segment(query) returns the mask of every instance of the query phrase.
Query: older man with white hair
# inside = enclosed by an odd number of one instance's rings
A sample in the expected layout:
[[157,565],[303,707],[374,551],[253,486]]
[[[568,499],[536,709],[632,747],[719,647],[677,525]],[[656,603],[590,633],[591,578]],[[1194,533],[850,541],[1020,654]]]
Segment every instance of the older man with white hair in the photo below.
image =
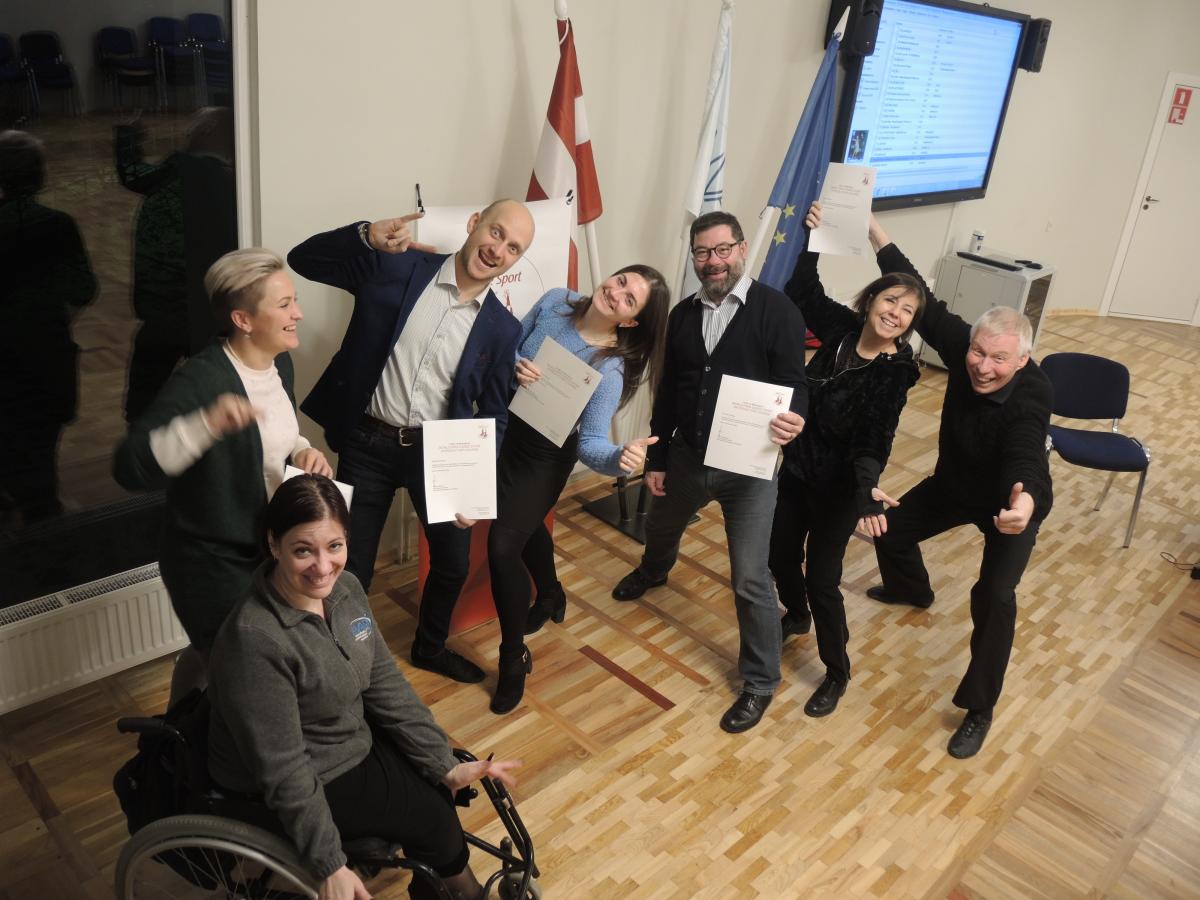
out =
[[[935,598],[918,543],[960,525],[973,524],[985,537],[979,577],[971,590],[971,660],[952,702],[968,712],[947,746],[951,757],[966,758],[977,754],[988,732],[1012,648],[1016,614],[1016,589],[1035,545],[1037,532],[1052,505],[1052,485],[1044,446],[1052,403],[1052,385],[1030,357],[1033,332],[1027,317],[1008,307],[989,308],[972,326],[954,314],[927,289],[928,302],[915,330],[948,364],[948,380],[939,433],[939,455],[934,473],[910,490],[887,511],[887,531],[874,542],[883,585],[867,589],[868,596],[880,602],[928,608]],[[872,217],[869,235],[882,271],[920,275]]]

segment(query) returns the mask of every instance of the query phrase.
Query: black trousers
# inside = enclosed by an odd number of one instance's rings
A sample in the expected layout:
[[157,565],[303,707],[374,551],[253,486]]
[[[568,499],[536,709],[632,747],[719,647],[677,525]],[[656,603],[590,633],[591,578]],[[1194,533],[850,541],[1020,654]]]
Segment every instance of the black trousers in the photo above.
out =
[[1036,542],[1038,523],[1031,523],[1020,535],[1008,535],[997,531],[991,517],[999,512],[968,508],[953,501],[947,488],[935,477],[927,478],[901,497],[899,506],[887,510],[888,531],[874,543],[885,590],[897,596],[920,601],[932,599],[934,595],[919,547],[920,542],[961,525],[974,524],[984,536],[984,548],[978,579],[972,587],[970,605],[973,628],[970,644],[971,658],[966,672],[954,696],[953,703],[963,709],[991,709],[1000,696],[1015,632],[1016,590]]
[[530,602],[529,583],[531,576],[539,597],[557,592],[557,576],[552,538],[543,521],[557,501],[576,463],[578,436],[576,431],[560,449],[514,414],[510,418],[498,461],[497,476],[497,517],[489,530],[488,555],[492,592],[501,628],[501,658],[519,656],[524,646],[524,630]]
[[792,613],[803,615],[811,609],[820,658],[828,675],[845,682],[850,680],[850,665],[847,649],[849,635],[840,584],[846,547],[859,518],[853,493],[825,493],[809,486],[785,467],[781,472],[771,540],[770,566],[782,604]]
[[410,446],[401,446],[394,435],[388,435],[364,421],[350,433],[339,455],[337,479],[355,486],[349,539],[347,569],[357,577],[365,590],[369,590],[380,540],[396,491],[403,486],[408,492],[428,543],[430,568],[422,593],[415,644],[421,654],[432,655],[442,650],[448,636],[452,613],[468,575],[471,533],[452,522],[429,524],[426,509],[422,442],[419,431]]

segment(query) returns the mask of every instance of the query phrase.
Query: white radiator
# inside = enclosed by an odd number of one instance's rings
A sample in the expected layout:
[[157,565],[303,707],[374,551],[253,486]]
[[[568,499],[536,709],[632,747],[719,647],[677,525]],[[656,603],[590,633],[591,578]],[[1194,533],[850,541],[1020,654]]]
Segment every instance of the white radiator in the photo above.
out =
[[178,650],[189,644],[185,633],[174,614],[156,563],[1,609],[0,610],[0,713],[7,712]]

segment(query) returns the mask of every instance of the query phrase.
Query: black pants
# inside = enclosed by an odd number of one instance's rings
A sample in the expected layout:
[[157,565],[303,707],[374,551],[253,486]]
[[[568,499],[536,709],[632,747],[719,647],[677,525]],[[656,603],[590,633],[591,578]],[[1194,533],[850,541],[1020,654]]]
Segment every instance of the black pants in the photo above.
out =
[[552,538],[543,521],[557,501],[576,462],[578,433],[574,434],[559,448],[515,415],[510,417],[497,468],[498,514],[489,531],[488,555],[492,592],[501,628],[501,656],[515,657],[521,653],[524,641],[524,629],[530,602],[529,582],[532,577],[538,595],[551,595],[558,589]]
[[824,493],[807,485],[785,467],[781,472],[771,540],[770,565],[781,601],[790,612],[802,615],[811,608],[820,658],[828,674],[845,682],[851,677],[847,647],[849,635],[840,584],[846,547],[859,518],[853,492]]
[[991,517],[1000,511],[972,510],[954,502],[936,477],[929,477],[904,494],[898,506],[887,510],[888,531],[874,543],[885,590],[896,596],[920,601],[932,599],[934,595],[918,544],[949,529],[973,523],[984,536],[984,549],[978,579],[971,590],[970,605],[973,629],[970,645],[971,661],[952,701],[962,709],[991,709],[1000,696],[1015,632],[1016,590],[1036,542],[1038,523],[1032,523],[1018,536],[998,532]]
[[422,442],[419,431],[410,446],[400,446],[394,434],[388,434],[365,421],[349,434],[340,454],[336,479],[354,485],[347,567],[368,591],[372,579],[379,543],[396,491],[402,487],[407,489],[428,544],[430,568],[422,593],[415,644],[420,653],[431,655],[441,651],[448,636],[452,612],[468,575],[471,532],[451,522],[429,524],[426,508]]
[[62,514],[62,506],[58,496],[57,447],[63,427],[61,423],[31,422],[5,418],[0,422],[0,489],[7,493],[22,514],[24,525]]
[[332,817],[343,842],[370,837],[401,844],[406,858],[426,862],[442,877],[457,875],[467,866],[469,852],[455,806],[447,790],[433,785],[420,776],[409,761],[388,737],[375,730],[371,751],[362,762],[325,785],[325,793]]

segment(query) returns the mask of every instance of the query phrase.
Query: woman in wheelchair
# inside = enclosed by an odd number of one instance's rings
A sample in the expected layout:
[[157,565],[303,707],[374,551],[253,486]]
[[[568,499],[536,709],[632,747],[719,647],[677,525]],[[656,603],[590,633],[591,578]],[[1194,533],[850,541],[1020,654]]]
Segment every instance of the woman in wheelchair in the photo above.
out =
[[[265,521],[270,559],[256,572],[250,594],[231,612],[213,644],[210,678],[209,772],[228,791],[260,795],[313,876],[321,881],[320,900],[363,900],[370,896],[357,875],[347,867],[341,843],[365,837],[381,838],[401,845],[407,857],[425,862],[464,900],[479,898],[483,890],[468,865],[468,850],[452,799],[453,793],[485,775],[511,786],[517,761],[458,762],[444,733],[394,663],[357,579],[345,570],[349,514],[339,489],[326,477],[303,474],[282,483],[266,509]],[[417,899],[438,896],[430,885],[415,877],[409,895]]]

